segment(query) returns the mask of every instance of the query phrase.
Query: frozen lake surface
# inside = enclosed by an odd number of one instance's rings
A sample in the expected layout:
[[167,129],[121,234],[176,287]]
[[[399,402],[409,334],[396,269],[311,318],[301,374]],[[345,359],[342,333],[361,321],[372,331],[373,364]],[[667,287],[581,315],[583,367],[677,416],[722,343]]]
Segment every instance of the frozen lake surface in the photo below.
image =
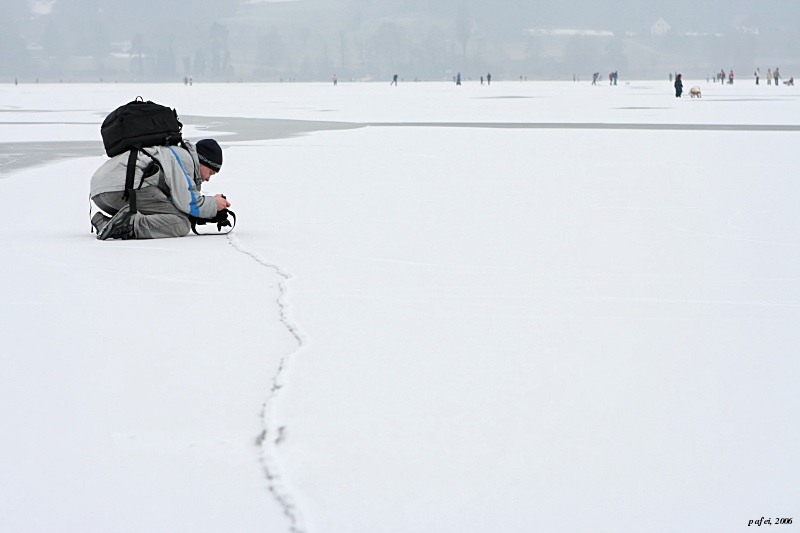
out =
[[[667,80],[614,86],[564,82],[496,82],[491,85],[428,83],[165,85],[25,85],[0,87],[0,186],[7,214],[0,228],[0,331],[3,345],[0,378],[0,529],[13,533],[98,532],[488,532],[745,531],[751,519],[796,517],[800,500],[800,357],[800,219],[796,148],[800,135],[800,93],[793,87],[705,84],[702,99],[676,99]],[[237,229],[227,237],[100,242],[89,231],[88,178],[105,159],[98,127],[108,112],[138,95],[177,108],[191,140],[212,136],[223,144],[225,163],[206,193],[225,193],[238,217]]]

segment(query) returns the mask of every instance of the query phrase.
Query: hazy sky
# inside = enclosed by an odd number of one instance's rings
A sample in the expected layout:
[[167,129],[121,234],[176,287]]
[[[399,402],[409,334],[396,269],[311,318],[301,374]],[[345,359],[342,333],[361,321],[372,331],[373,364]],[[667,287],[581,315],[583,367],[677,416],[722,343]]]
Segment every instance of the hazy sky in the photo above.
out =
[[666,18],[671,25],[717,28],[734,23],[739,19],[748,19],[752,23],[768,26],[792,25],[796,27],[800,21],[800,2],[789,0],[705,0],[700,2],[655,0],[432,0],[297,0],[298,2],[316,6],[357,6],[375,16],[395,16],[407,13],[438,16],[456,13],[462,5],[466,6],[479,23],[509,27],[538,26],[582,27],[596,29],[631,28],[642,28],[650,25],[659,17]]
[[716,29],[742,21],[765,27],[789,26],[797,27],[800,22],[800,2],[789,0],[704,0],[699,2],[658,0],[295,0],[174,0],[167,2],[156,0],[139,0],[135,2],[115,0],[1,0],[2,11],[18,13],[43,14],[72,17],[77,28],[87,12],[100,10],[116,14],[127,13],[130,18],[138,19],[136,12],[146,12],[150,19],[184,13],[191,21],[197,13],[207,20],[229,17],[235,7],[277,7],[283,10],[287,7],[296,6],[299,16],[308,16],[309,9],[317,10],[320,14],[338,10],[357,11],[368,17],[416,16],[421,18],[454,16],[464,5],[478,23],[490,26],[511,28],[523,26],[562,27],[579,27],[595,29],[629,28],[634,29],[647,27],[659,17],[664,17],[672,26]]

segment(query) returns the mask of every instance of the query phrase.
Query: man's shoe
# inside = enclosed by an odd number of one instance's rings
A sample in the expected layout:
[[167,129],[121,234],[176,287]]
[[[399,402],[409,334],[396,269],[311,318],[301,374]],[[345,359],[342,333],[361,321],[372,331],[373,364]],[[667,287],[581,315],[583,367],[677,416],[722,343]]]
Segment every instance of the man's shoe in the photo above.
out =
[[98,211],[93,215],[91,219],[91,223],[94,228],[96,233],[99,235],[108,222],[112,218],[107,216],[102,212]]
[[134,227],[135,215],[130,213],[130,206],[127,205],[122,208],[109,220],[98,234],[97,239],[101,240],[116,239],[135,239],[135,234]]

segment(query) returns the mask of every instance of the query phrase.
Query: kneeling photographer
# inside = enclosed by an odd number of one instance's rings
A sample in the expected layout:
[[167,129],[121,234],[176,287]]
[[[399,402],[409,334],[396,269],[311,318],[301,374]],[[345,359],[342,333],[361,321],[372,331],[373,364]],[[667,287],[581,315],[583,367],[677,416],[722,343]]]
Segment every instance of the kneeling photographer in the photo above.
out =
[[99,240],[116,239],[148,239],[186,236],[198,223],[227,221],[227,209],[231,204],[223,195],[205,196],[200,191],[202,184],[220,171],[222,163],[222,149],[214,139],[204,139],[194,144],[185,140],[176,145],[153,146],[127,151],[112,157],[92,175],[90,197],[97,207],[110,216],[98,211],[91,219]]

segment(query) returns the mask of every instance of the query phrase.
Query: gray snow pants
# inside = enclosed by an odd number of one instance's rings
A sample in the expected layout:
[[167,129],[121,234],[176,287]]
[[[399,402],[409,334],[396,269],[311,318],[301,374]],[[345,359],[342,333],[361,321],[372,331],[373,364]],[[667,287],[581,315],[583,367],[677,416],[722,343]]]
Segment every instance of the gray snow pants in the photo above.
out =
[[[137,239],[146,239],[176,237],[183,237],[191,231],[191,225],[186,214],[179,210],[161,190],[154,186],[149,186],[136,191],[137,212],[134,216],[134,230]],[[97,207],[109,214],[113,215],[130,202],[122,199],[122,191],[101,193],[92,198]]]

